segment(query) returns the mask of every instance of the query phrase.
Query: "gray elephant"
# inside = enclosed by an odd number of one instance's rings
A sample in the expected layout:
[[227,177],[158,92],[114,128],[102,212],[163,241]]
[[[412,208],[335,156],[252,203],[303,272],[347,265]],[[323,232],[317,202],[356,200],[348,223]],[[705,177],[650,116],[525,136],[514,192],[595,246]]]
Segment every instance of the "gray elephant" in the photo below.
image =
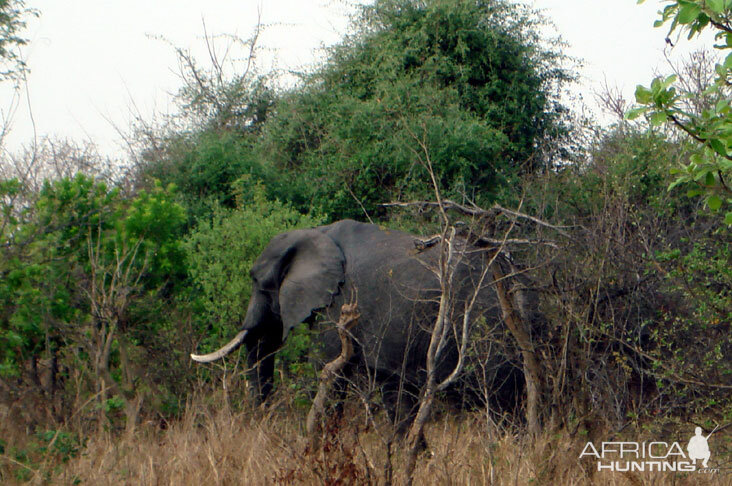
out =
[[[417,239],[413,235],[351,220],[344,220],[326,226],[284,233],[274,237],[255,263],[251,271],[253,289],[245,319],[237,336],[216,352],[205,355],[190,355],[195,361],[208,362],[221,358],[245,343],[259,397],[264,400],[271,391],[275,353],[293,327],[302,322],[313,322],[318,314],[325,317],[319,321],[336,322],[342,305],[355,292],[358,301],[359,323],[351,330],[355,351],[344,375],[372,377],[381,387],[382,400],[392,419],[403,424],[407,422],[425,379],[425,358],[430,339],[429,331],[437,316],[440,288],[436,270],[441,245],[416,245]],[[492,255],[488,250],[463,245],[462,257],[455,274],[455,305],[451,312],[450,319],[461,319],[464,301],[472,295],[482,270]],[[471,314],[473,322],[480,320],[484,328],[503,334],[500,306],[489,277],[480,291],[477,305]],[[507,362],[506,357],[495,352],[481,359],[490,361],[493,376],[514,392],[521,382],[515,366]],[[321,333],[326,361],[340,354],[340,342],[333,326],[325,325]],[[453,338],[437,367],[438,379],[445,378],[457,362],[458,349]],[[518,309],[530,321],[536,299],[531,298]],[[506,265],[507,261],[501,256],[492,263]]]

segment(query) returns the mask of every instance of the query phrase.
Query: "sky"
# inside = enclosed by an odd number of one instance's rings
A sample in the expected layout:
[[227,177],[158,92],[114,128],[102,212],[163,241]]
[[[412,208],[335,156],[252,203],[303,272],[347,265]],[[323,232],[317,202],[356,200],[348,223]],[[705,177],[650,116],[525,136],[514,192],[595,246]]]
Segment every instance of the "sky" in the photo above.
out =
[[[134,115],[152,120],[153,114],[174,113],[173,95],[182,86],[174,46],[189,50],[204,62],[207,56],[204,32],[215,36],[223,34],[249,38],[259,22],[264,28],[258,40],[260,70],[276,69],[301,71],[323,56],[322,48],[337,42],[348,30],[349,0],[125,0],[27,0],[26,5],[40,10],[40,18],[30,20],[25,33],[30,42],[21,52],[31,70],[23,88],[16,92],[8,82],[0,84],[0,111],[4,120],[9,120],[11,130],[4,143],[7,150],[16,151],[45,136],[94,143],[101,154],[116,158],[123,157],[125,146],[118,131],[126,132]],[[666,28],[652,28],[662,2],[653,0],[637,5],[635,0],[528,0],[555,24],[557,34],[567,43],[566,54],[582,60],[579,83],[572,89],[597,113],[594,94],[605,84],[619,88],[629,101],[637,84],[648,84],[656,71],[669,72],[664,57]],[[711,43],[708,37],[701,42],[681,40],[668,55],[679,61],[692,50]],[[234,69],[242,69],[245,52],[233,50],[229,57]],[[213,45],[222,53],[228,42],[219,36]]]

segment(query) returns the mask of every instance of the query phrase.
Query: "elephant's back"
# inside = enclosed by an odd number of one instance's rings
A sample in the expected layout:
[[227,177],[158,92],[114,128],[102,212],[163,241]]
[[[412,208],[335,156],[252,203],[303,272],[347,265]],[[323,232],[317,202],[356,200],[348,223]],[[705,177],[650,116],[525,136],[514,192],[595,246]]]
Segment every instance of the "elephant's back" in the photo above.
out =
[[437,298],[439,294],[439,281],[430,269],[436,262],[438,246],[419,253],[414,244],[416,237],[407,233],[381,228],[377,226],[353,221],[341,221],[323,229],[340,247],[346,259],[346,277],[341,294],[329,312],[330,319],[335,320],[342,303],[356,297],[361,316],[358,327],[352,331],[359,343],[365,360],[370,367],[384,371],[405,369],[409,375],[422,367],[428,341],[424,331],[426,323],[432,320],[437,311]]
[[363,306],[369,301],[384,301],[393,291],[408,300],[426,291],[439,289],[439,283],[434,273],[429,269],[436,264],[439,245],[420,252],[415,247],[416,236],[396,230],[386,229],[373,224],[362,223],[351,220],[344,220],[325,227],[327,235],[331,237],[342,250],[346,263],[346,274],[352,285],[357,285]]

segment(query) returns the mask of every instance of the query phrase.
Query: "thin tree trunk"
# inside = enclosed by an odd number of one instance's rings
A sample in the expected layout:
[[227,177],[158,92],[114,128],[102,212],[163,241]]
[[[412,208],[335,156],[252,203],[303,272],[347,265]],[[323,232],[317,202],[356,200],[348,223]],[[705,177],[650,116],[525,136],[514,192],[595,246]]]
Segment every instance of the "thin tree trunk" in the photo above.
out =
[[324,412],[325,404],[329,392],[338,374],[351,358],[353,354],[353,345],[348,334],[350,329],[358,322],[359,316],[357,309],[357,303],[344,304],[341,308],[340,317],[337,325],[337,329],[341,344],[341,352],[334,360],[325,365],[320,375],[318,391],[307,416],[306,427],[308,433],[314,446],[318,446],[319,435],[316,430],[319,419]]
[[529,434],[534,437],[538,436],[540,432],[539,406],[541,394],[541,377],[539,363],[530,337],[504,285],[505,277],[498,264],[493,265],[493,274],[496,290],[503,315],[504,321],[509,330],[518,344],[522,354],[523,368],[527,389],[526,411]]
[[125,408],[126,423],[125,426],[125,433],[129,438],[133,435],[136,425],[137,419],[143,403],[144,398],[142,394],[137,394],[134,398],[126,401]]

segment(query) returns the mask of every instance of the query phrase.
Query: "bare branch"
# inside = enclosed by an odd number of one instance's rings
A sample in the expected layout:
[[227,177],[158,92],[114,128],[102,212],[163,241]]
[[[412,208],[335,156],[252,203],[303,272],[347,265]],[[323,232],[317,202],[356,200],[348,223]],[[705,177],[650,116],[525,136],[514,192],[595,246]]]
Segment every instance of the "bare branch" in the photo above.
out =
[[522,218],[533,222],[538,225],[546,227],[554,230],[568,238],[572,237],[562,229],[570,226],[560,226],[554,225],[533,216],[518,211],[507,209],[495,203],[490,209],[484,209],[472,204],[469,206],[457,203],[450,200],[443,200],[439,203],[430,201],[398,202],[383,203],[379,206],[386,207],[416,207],[422,210],[429,208],[437,207],[444,211],[451,210],[455,210],[463,214],[479,218],[484,217],[494,217],[498,214],[502,214],[516,218]]
[[341,352],[334,360],[325,365],[320,375],[318,390],[308,414],[306,422],[306,428],[313,444],[317,444],[319,438],[316,432],[317,423],[325,408],[325,402],[333,383],[340,372],[353,355],[353,344],[349,335],[350,329],[356,325],[360,316],[357,307],[357,298],[350,302],[342,305],[339,320],[336,325],[341,344]]

